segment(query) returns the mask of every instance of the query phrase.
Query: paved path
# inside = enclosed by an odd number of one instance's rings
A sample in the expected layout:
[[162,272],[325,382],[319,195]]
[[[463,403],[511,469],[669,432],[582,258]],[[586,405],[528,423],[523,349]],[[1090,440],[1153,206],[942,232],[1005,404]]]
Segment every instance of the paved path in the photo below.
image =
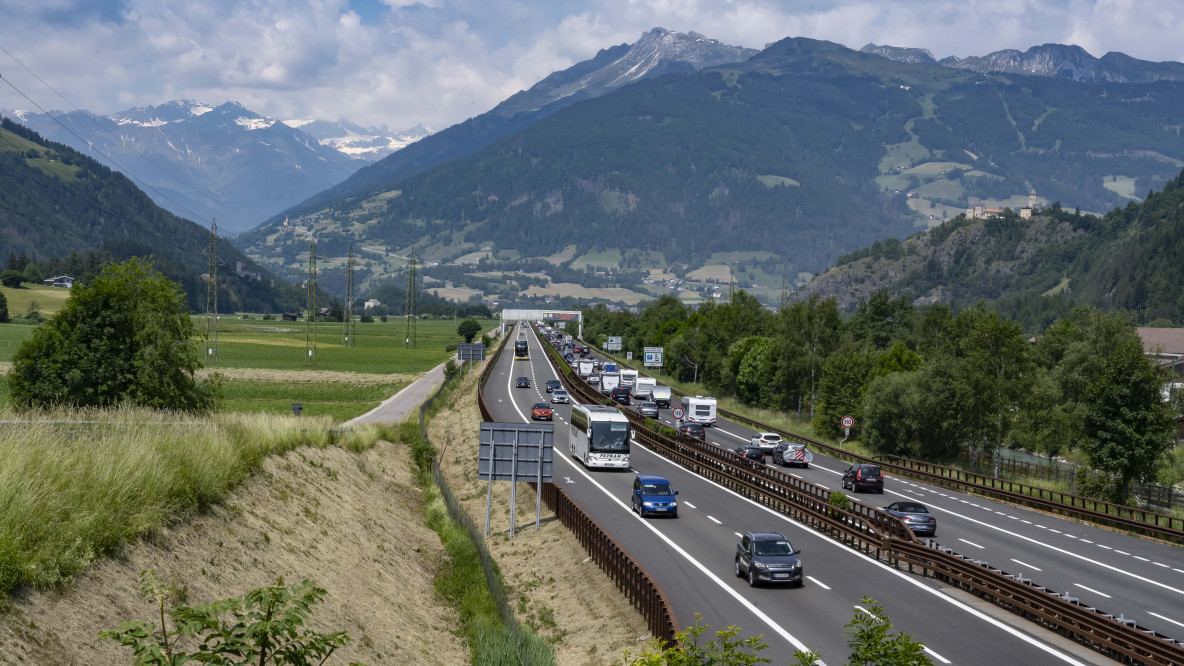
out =
[[421,404],[443,383],[445,363],[441,363],[427,372],[420,378],[410,384],[369,412],[346,422],[346,426],[368,422],[391,423],[400,423],[409,415],[416,411]]

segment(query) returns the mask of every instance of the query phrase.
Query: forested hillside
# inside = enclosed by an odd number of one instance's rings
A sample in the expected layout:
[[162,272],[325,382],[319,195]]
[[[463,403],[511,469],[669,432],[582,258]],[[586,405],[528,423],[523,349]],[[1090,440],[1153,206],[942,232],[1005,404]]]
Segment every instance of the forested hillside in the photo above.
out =
[[983,299],[994,309],[1021,323],[1028,330],[1037,332],[1077,304],[1130,311],[1138,322],[1184,325],[1184,296],[1179,287],[1184,281],[1184,171],[1159,192],[1149,194],[1146,201],[1115,209],[1101,217],[1085,215],[1054,206],[1038,211],[1031,219],[1022,219],[1010,210],[989,219],[972,219],[961,216],[902,241],[891,239],[840,257],[836,265],[793,296],[800,301],[814,295],[836,298],[840,308],[851,311],[874,291],[884,289],[917,304],[941,302],[963,308]]
[[[153,258],[157,270],[183,286],[194,309],[203,309],[206,301],[206,281],[200,276],[208,270],[209,230],[159,208],[127,178],[64,145],[45,141],[32,131],[5,118],[0,129],[0,256],[19,257],[46,266],[80,271],[72,277],[85,280],[97,273],[103,262],[137,256]],[[224,240],[219,246],[219,311],[228,312],[239,310],[266,312],[303,309],[304,291],[277,280]],[[237,262],[243,262],[245,275],[236,275]]]
[[1184,166],[1184,83],[1166,81],[1142,84],[1088,83],[1042,77],[991,75],[922,63],[901,63],[826,42],[798,38],[779,41],[747,61],[644,81],[569,107],[474,154],[401,181],[397,189],[329,202],[298,226],[261,228],[239,240],[251,256],[265,262],[313,236],[343,245],[356,238],[397,251],[415,243],[419,257],[445,262],[478,250],[545,258],[576,242],[576,257],[613,248],[649,254],[642,260],[658,267],[756,261],[774,281],[826,269],[838,256],[955,216],[971,204],[1018,208],[1033,190],[1042,206],[1059,200],[1064,207],[1103,212],[1160,188]]

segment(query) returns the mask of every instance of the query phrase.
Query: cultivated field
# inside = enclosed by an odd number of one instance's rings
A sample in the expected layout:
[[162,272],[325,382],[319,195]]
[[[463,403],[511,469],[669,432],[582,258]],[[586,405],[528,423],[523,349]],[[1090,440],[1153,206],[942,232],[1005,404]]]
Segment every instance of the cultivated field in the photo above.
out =
[[523,292],[529,296],[544,296],[548,295],[561,296],[570,296],[578,298],[597,298],[634,304],[653,298],[653,296],[637,292],[629,289],[617,287],[607,288],[590,288],[574,283],[551,283],[545,287],[533,286]]
[[41,313],[48,316],[57,312],[68,298],[70,290],[66,289],[41,285],[32,286],[26,285],[16,289],[0,286],[0,291],[6,299],[10,316],[24,315],[28,310],[30,303],[35,303]]

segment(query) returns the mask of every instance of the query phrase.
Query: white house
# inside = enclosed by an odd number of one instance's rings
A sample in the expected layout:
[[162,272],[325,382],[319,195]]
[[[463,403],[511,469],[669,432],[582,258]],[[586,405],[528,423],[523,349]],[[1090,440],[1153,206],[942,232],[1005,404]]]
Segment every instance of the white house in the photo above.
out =
[[376,299],[370,299],[364,302],[364,309],[370,309],[381,305],[380,301]]
[[67,275],[61,275],[45,279],[42,281],[53,287],[72,288],[75,279]]

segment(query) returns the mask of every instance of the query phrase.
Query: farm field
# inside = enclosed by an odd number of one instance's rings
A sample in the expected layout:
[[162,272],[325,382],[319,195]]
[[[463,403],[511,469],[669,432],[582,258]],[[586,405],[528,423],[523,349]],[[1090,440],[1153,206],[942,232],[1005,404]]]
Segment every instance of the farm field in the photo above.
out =
[[27,311],[30,302],[35,302],[41,313],[48,316],[57,312],[69,296],[70,290],[63,288],[37,285],[35,286],[26,286],[16,289],[0,286],[0,291],[6,299],[10,316],[24,315]]

